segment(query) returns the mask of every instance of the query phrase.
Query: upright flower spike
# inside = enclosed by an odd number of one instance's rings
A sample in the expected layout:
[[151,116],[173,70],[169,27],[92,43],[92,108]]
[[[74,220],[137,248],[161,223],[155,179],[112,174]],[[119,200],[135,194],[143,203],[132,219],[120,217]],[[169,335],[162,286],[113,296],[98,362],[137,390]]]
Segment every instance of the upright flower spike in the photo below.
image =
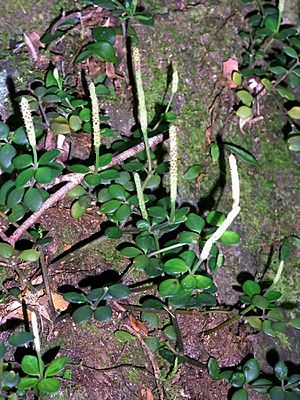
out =
[[173,69],[172,77],[171,90],[171,94],[173,95],[177,93],[178,87],[178,83],[179,79],[178,75],[178,71],[175,69],[174,71]]
[[138,110],[139,120],[142,132],[145,145],[145,148],[149,166],[149,171],[153,170],[152,169],[151,158],[149,145],[148,138],[148,129],[147,112],[143,87],[140,63],[140,53],[138,48],[134,47],[133,50],[133,65],[135,73],[135,80],[137,93],[138,105]]
[[26,132],[29,143],[33,150],[34,162],[36,168],[38,164],[37,160],[36,141],[35,131],[29,103],[25,97],[22,97],[21,102],[21,108],[22,116],[24,121],[25,127]]
[[175,216],[175,212],[177,193],[177,180],[178,176],[177,163],[178,152],[177,143],[177,136],[176,127],[172,124],[169,129],[170,147],[170,194],[171,210],[171,214],[170,216],[171,224],[174,220]]
[[138,174],[139,173],[134,173],[134,179],[137,193],[138,203],[139,201],[139,206],[143,219],[148,220],[148,216],[144,199],[143,191],[140,178]]
[[97,173],[99,169],[99,161],[101,138],[100,127],[99,110],[99,106],[94,84],[92,81],[89,86],[89,89],[92,106],[92,113],[93,135],[93,143],[96,157],[95,164],[95,172]]

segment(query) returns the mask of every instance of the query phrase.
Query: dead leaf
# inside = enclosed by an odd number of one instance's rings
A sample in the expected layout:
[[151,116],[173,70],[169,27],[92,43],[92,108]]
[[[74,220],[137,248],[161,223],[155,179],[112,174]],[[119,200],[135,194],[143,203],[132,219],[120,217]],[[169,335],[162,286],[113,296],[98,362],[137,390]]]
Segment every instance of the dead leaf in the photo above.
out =
[[144,388],[144,387],[140,389],[139,398],[139,400],[154,400],[154,397],[150,388]]
[[223,74],[224,76],[227,80],[229,82],[230,88],[236,88],[237,86],[233,81],[232,79],[232,75],[234,71],[239,71],[238,62],[235,58],[229,58],[228,60],[223,62]]
[[142,332],[147,335],[148,333],[148,329],[142,322],[138,320],[131,314],[129,316],[129,320],[131,325],[134,330],[138,332]]
[[40,54],[40,48],[44,48],[45,46],[40,40],[40,36],[35,32],[29,32],[23,34],[25,43],[32,57],[36,64],[40,67],[47,67],[49,63],[49,62],[48,58],[43,55]]
[[51,292],[54,306],[56,310],[60,312],[64,311],[68,308],[69,304],[70,303],[65,300],[64,300],[63,296],[57,293],[53,292]]

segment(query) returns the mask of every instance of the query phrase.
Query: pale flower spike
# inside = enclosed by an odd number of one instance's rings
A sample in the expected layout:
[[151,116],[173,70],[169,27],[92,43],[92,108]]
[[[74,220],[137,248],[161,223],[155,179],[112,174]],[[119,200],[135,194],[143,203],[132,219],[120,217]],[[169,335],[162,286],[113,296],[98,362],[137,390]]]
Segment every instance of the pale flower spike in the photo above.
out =
[[99,110],[99,106],[94,84],[92,81],[89,86],[90,98],[91,98],[92,106],[92,113],[93,133],[93,142],[95,147],[100,147],[101,140],[100,133],[100,127]]
[[178,152],[177,143],[177,136],[176,127],[173,125],[171,125],[169,130],[170,144],[170,191],[171,213],[171,221],[173,221],[175,216],[175,212],[177,192],[177,180],[178,176],[177,163]]
[[178,89],[178,80],[179,82],[178,71],[176,70],[174,70],[172,76],[172,80],[171,91],[172,95],[176,94]]
[[232,223],[240,211],[239,201],[240,199],[240,188],[239,179],[236,160],[232,153],[229,158],[230,169],[231,173],[232,195],[233,201],[232,210],[228,214],[226,218],[222,224],[218,228],[210,238],[208,239],[203,248],[200,257],[201,261],[205,260],[209,257],[210,251],[214,243],[219,239]]
[[40,352],[41,348],[39,334],[37,319],[35,312],[31,312],[31,320],[32,328],[34,339],[34,344],[36,352]]
[[36,148],[36,139],[33,121],[31,113],[29,104],[26,98],[22,96],[21,103],[21,109],[22,115],[24,122],[27,135],[29,143],[30,144],[32,148]]
[[133,50],[133,61],[135,73],[136,87],[138,99],[139,123],[140,121],[141,129],[144,134],[147,133],[148,122],[147,121],[147,113],[144,92],[142,82],[141,70],[140,63],[140,53],[138,48],[134,47]]
[[134,173],[134,178],[137,194],[139,205],[139,206],[143,219],[148,220],[148,216],[144,199],[143,191],[139,175],[137,174],[139,173]]

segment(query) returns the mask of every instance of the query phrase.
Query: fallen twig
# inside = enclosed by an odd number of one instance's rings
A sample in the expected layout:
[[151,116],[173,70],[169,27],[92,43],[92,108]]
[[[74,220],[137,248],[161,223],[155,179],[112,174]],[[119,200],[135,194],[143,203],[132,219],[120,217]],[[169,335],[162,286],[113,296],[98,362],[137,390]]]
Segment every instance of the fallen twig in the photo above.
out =
[[[63,198],[70,190],[76,186],[81,183],[84,178],[85,174],[77,173],[73,173],[65,176],[64,180],[70,180],[67,184],[58,190],[53,194],[45,201],[40,209],[29,217],[9,238],[0,230],[0,237],[5,241],[14,246],[16,242],[27,230],[31,226],[41,217],[43,213],[58,201]],[[100,170],[104,170],[116,165],[120,164],[127,159],[139,153],[145,149],[144,143],[141,143],[125,151],[114,157],[110,163],[106,166]],[[163,141],[163,133],[149,139],[149,146],[151,147]]]

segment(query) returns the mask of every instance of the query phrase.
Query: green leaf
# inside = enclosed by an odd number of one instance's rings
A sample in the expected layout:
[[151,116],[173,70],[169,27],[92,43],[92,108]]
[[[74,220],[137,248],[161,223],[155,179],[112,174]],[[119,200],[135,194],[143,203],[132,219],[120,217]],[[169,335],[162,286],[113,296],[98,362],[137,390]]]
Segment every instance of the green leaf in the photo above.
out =
[[164,263],[163,268],[164,271],[169,274],[177,274],[185,272],[189,270],[189,267],[187,263],[183,260],[179,258],[173,258]]
[[255,294],[251,300],[251,303],[257,307],[261,309],[265,309],[268,308],[269,304],[269,301],[263,296],[257,294],[256,296]]
[[108,292],[112,297],[119,299],[124,299],[129,297],[131,293],[128,287],[129,286],[127,286],[123,284],[115,284],[111,286],[110,285]]
[[272,400],[286,400],[285,392],[282,388],[278,386],[275,386],[271,388],[269,394],[270,395]]
[[46,165],[54,161],[60,153],[60,150],[56,149],[55,150],[51,150],[44,153],[39,159],[39,165]]
[[213,162],[216,162],[219,158],[220,153],[219,146],[215,143],[214,142],[211,146],[210,151],[211,157]]
[[80,116],[75,115],[71,115],[69,119],[69,125],[71,129],[71,130],[76,132],[80,130],[82,126],[82,120],[78,117]]
[[286,54],[292,58],[298,59],[298,54],[296,50],[290,46],[285,46],[284,45],[283,50]]
[[296,98],[294,94],[294,93],[287,89],[283,87],[280,87],[276,88],[277,93],[282,97],[287,99],[291,101],[294,101]]
[[148,181],[147,180],[146,187],[144,188],[153,190],[159,187],[161,180],[160,176],[156,175],[152,175]]
[[261,378],[259,379],[258,379],[253,382],[252,381],[251,388],[252,388],[257,392],[262,394],[266,394],[272,385],[273,385],[271,381],[266,379]]
[[12,163],[12,159],[14,158],[17,153],[17,152],[13,145],[12,145],[8,143],[6,144],[0,148],[0,166],[5,169],[10,167]]
[[108,154],[105,154],[99,157],[99,168],[105,167],[105,166],[109,165],[112,160],[112,154],[110,153],[106,153]]
[[271,319],[277,321],[282,321],[284,320],[284,316],[283,312],[279,309],[275,308],[270,310],[267,315],[269,319]]
[[19,187],[25,186],[33,177],[35,172],[33,168],[29,168],[25,170],[24,170],[18,174],[18,175],[15,182],[16,186]]
[[275,74],[276,75],[284,75],[287,71],[284,67],[278,66],[274,67],[269,67],[269,71]]
[[133,341],[135,340],[135,336],[131,335],[129,332],[121,330],[118,330],[114,332],[115,337],[121,342],[128,342]]
[[262,326],[262,322],[260,318],[259,317],[251,316],[250,317],[246,317],[247,322],[251,325],[250,326],[254,328],[255,329],[261,330]]
[[36,170],[35,174],[35,178],[38,183],[43,184],[48,184],[52,182],[60,173],[60,171],[54,168],[46,167],[40,167]]
[[92,188],[93,188],[97,186],[101,183],[101,179],[99,175],[98,174],[90,173],[92,174],[87,174],[84,178],[84,182],[89,186]]
[[93,311],[89,305],[84,305],[75,310],[72,316],[72,317],[75,322],[75,323],[80,324],[85,321],[89,320],[92,316],[93,315]]
[[29,355],[25,355],[22,360],[21,365],[22,371],[29,375],[38,376],[39,376],[39,364],[38,360],[36,356]]
[[141,314],[141,320],[146,323],[147,327],[150,329],[155,329],[158,327],[159,323],[159,318],[157,314],[150,312],[143,311]]
[[[289,145],[289,150],[292,151],[296,151],[296,152],[300,151],[300,135],[293,135],[289,137],[287,141]],[[300,86],[300,83],[299,84]]]
[[275,291],[269,291],[264,294],[264,297],[270,301],[274,301],[279,300],[282,296],[281,292]]
[[105,230],[105,236],[112,239],[118,239],[122,237],[123,233],[121,229],[115,226],[111,227],[110,227]]
[[105,292],[103,288],[95,288],[94,290],[93,288],[87,296],[87,300],[93,302],[98,301],[104,298],[105,294]]
[[196,288],[204,290],[209,288],[212,284],[212,278],[208,276],[204,275],[201,275],[197,274],[196,276],[195,274],[196,282]]
[[251,117],[253,113],[251,108],[247,106],[240,106],[236,112],[236,114],[242,119],[246,119]]
[[285,238],[282,245],[280,249],[280,261],[281,261],[285,262],[287,258],[291,255],[292,251],[292,247],[288,238]]
[[199,234],[195,232],[185,231],[184,232],[180,232],[178,236],[178,239],[180,243],[189,244],[197,244],[199,241]]
[[279,380],[285,380],[288,374],[288,369],[286,365],[283,361],[279,361],[279,363],[278,361],[274,367],[274,372],[276,376]]
[[187,228],[198,233],[200,233],[204,227],[205,226],[205,222],[203,218],[194,213],[190,213],[188,216],[186,221],[185,224]]
[[47,378],[40,380],[38,384],[38,389],[40,392],[47,393],[55,393],[59,391],[61,385],[60,380],[59,380],[55,378]]
[[242,286],[243,291],[249,296],[252,298],[254,295],[258,295],[261,293],[261,289],[259,284],[251,280],[246,280]]
[[75,303],[79,304],[88,302],[87,301],[87,297],[83,294],[78,292],[66,292],[68,293],[64,293],[63,296],[64,300],[65,300],[71,303]]
[[248,396],[247,391],[243,388],[240,389],[235,392],[234,393],[232,397],[231,396],[231,400],[248,400]]
[[264,26],[272,32],[275,33],[277,33],[278,17],[277,15],[272,15],[267,17],[264,22]]
[[15,184],[13,180],[9,180],[2,184],[2,185],[0,189],[0,205],[5,205],[7,200],[7,197],[10,192],[15,186]]
[[139,249],[135,247],[126,247],[120,250],[120,254],[124,257],[131,258],[133,258],[137,256],[143,252]]
[[63,371],[69,360],[67,356],[62,356],[53,360],[46,369],[45,374],[44,373],[45,378],[54,376],[58,374]]
[[236,372],[234,373],[233,373],[229,381],[230,384],[234,387],[242,387],[246,382],[246,378],[244,374],[245,373],[240,372]]
[[244,90],[239,90],[237,93],[238,98],[242,101],[243,104],[250,107],[254,99],[253,98],[253,97],[248,91]]
[[190,167],[189,167],[187,171],[184,174],[184,179],[189,180],[193,180],[197,178],[200,173],[202,169],[200,165],[194,165]]
[[112,316],[112,311],[110,307],[108,306],[101,306],[97,308],[94,313],[94,318],[99,321],[102,322],[106,322],[111,320]]
[[86,192],[84,188],[80,185],[77,185],[67,193],[67,197],[73,198],[77,198],[85,194]]
[[80,219],[85,213],[87,208],[81,205],[80,201],[78,200],[73,203],[71,207],[71,214],[74,219]]
[[210,224],[211,225],[216,226],[220,226],[225,219],[226,218],[224,214],[218,211],[213,211],[209,212],[206,218],[206,222]]
[[68,169],[72,172],[85,174],[91,171],[89,169],[87,166],[79,164],[74,164],[76,165],[69,166]]
[[293,119],[300,120],[300,106],[295,106],[293,107],[287,112],[288,116],[292,118]]
[[262,324],[262,328],[263,332],[265,332],[268,336],[275,337],[275,333],[272,327],[272,325],[271,321],[267,320],[264,320]]
[[54,134],[67,134],[71,133],[71,131],[68,120],[63,116],[60,115],[55,118],[51,119],[50,123],[50,127]]
[[28,143],[28,139],[24,127],[20,127],[15,131],[13,135],[12,140],[15,144],[22,145],[24,145]]
[[[118,62],[118,59],[115,54],[114,48],[111,43],[104,41],[100,41],[96,43],[89,44],[84,48],[84,52],[88,52],[92,51],[92,55],[95,57],[99,57],[101,60],[109,62],[116,63]],[[83,61],[80,56],[84,53],[80,53],[78,57],[76,58],[75,63],[81,62]]]
[[118,179],[120,175],[119,172],[114,169],[108,169],[108,170],[101,172],[100,175],[101,179],[107,183],[112,180],[117,179]]
[[145,342],[150,349],[153,354],[159,350],[159,345],[160,345],[159,341],[157,337],[149,337],[144,339]]
[[0,140],[6,139],[10,131],[9,126],[1,121],[0,122]]
[[162,297],[169,297],[173,296],[178,293],[181,289],[181,286],[178,280],[179,279],[168,279],[164,281],[159,285],[159,292]]
[[213,357],[210,357],[208,361],[208,370],[209,374],[213,380],[218,380],[221,378],[220,375],[220,368],[219,368],[217,360]]
[[6,350],[4,343],[0,342],[0,359],[3,359],[5,354]]
[[23,155],[16,156],[12,161],[15,168],[20,170],[32,165],[33,161],[32,156],[28,154],[21,154]]
[[144,13],[134,14],[134,19],[141,23],[141,24],[147,26],[151,26],[151,28],[154,24],[154,20],[152,15]]
[[143,309],[149,309],[156,310],[161,309],[165,306],[164,305],[159,299],[155,298],[149,298],[145,300],[144,300],[142,304]]
[[108,192],[112,198],[114,198],[120,200],[125,200],[126,198],[126,192],[123,186],[119,184],[113,184],[108,187]]
[[7,259],[13,256],[14,252],[14,248],[10,245],[5,243],[0,243],[0,257],[6,258]]
[[297,318],[293,319],[288,323],[291,327],[292,327],[296,329],[300,329],[300,317]]
[[273,89],[272,83],[271,83],[269,79],[265,78],[264,77],[261,81],[263,85],[264,85],[267,90],[271,92]]
[[15,334],[10,336],[9,340],[8,338],[8,343],[14,346],[20,347],[33,341],[34,337],[31,333],[27,332],[19,332]]
[[31,262],[35,262],[39,260],[41,252],[37,250],[31,249],[27,250],[23,250],[18,257],[20,259],[24,261]]
[[41,207],[43,203],[43,199],[41,194],[39,190],[36,188],[29,188],[25,194],[23,201],[25,205],[30,211],[34,212],[38,211]]
[[245,162],[251,165],[257,166],[258,164],[258,163],[254,156],[248,151],[234,144],[228,143],[224,143],[224,147],[231,151],[233,153],[237,155]]
[[167,325],[169,326],[165,327],[163,331],[167,338],[172,341],[177,341],[177,336],[173,325]]
[[238,86],[240,86],[242,83],[242,74],[240,72],[234,71],[232,75],[232,81]]
[[20,390],[26,390],[34,388],[38,383],[38,378],[21,378],[21,379],[17,385],[17,388]]
[[108,42],[113,45],[115,40],[115,29],[111,27],[97,27],[92,29],[92,35],[93,39],[97,42],[103,41]]
[[195,289],[197,286],[197,281],[194,275],[189,275],[191,274],[187,275],[186,275],[180,282],[183,289]]
[[114,212],[119,208],[122,203],[120,200],[113,199],[106,202],[101,205],[100,210],[103,214],[110,214]]
[[258,377],[260,373],[260,366],[258,362],[255,358],[251,358],[251,359],[247,361],[244,365],[243,370],[246,380],[247,384],[248,383],[258,378]]
[[118,222],[123,222],[127,220],[131,214],[132,212],[131,207],[127,204],[122,204],[115,213],[114,215]]
[[238,244],[240,241],[240,235],[237,233],[233,231],[227,230],[229,231],[225,231],[221,237],[220,240],[221,243],[228,245]]

